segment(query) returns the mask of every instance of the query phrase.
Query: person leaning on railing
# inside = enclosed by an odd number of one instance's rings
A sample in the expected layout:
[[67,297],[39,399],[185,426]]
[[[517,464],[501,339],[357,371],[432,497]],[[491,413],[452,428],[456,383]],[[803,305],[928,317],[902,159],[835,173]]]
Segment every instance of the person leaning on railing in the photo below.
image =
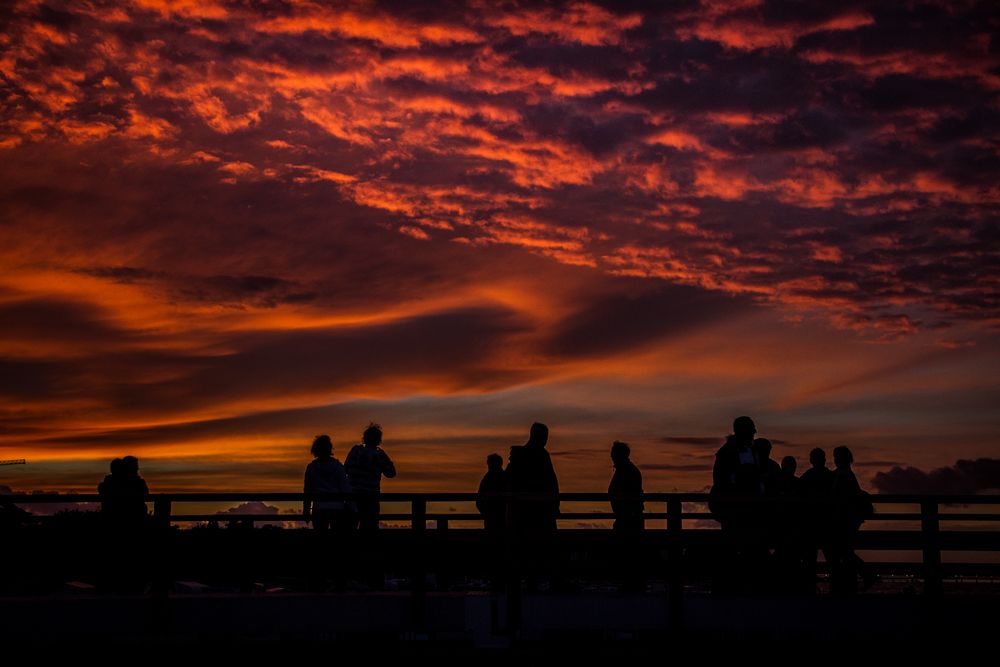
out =
[[362,443],[354,446],[349,453],[345,462],[346,471],[352,487],[357,497],[358,527],[361,532],[378,531],[380,508],[379,500],[381,477],[394,478],[396,474],[396,469],[391,459],[381,447],[383,433],[380,425],[371,422],[362,437]]

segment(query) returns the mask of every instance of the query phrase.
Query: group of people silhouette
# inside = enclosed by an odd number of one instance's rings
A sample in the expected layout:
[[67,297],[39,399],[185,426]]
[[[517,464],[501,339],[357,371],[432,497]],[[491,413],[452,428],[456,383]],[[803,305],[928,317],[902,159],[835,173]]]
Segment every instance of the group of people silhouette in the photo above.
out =
[[371,422],[362,435],[362,442],[352,447],[343,465],[333,455],[333,446],[329,435],[318,435],[312,443],[311,452],[315,458],[306,468],[303,490],[305,494],[331,494],[335,493],[354,494],[354,500],[319,500],[314,502],[307,496],[303,503],[303,518],[319,530],[329,529],[340,532],[355,529],[367,533],[377,530],[379,525],[380,505],[379,499],[382,477],[391,478],[396,477],[396,468],[388,455],[381,447],[383,434],[381,426]]
[[[833,449],[835,470],[827,469],[825,451],[815,447],[810,453],[811,468],[796,478],[796,458],[786,455],[779,464],[771,458],[772,444],[767,438],[756,438],[756,425],[750,417],[742,416],[734,419],[733,430],[716,454],[709,508],[729,539],[732,566],[722,570],[735,575],[722,585],[728,587],[771,585],[781,588],[814,587],[818,551],[822,550],[831,572],[831,588],[836,592],[856,591],[859,576],[867,589],[877,580],[854,550],[857,533],[862,523],[874,513],[868,493],[862,490],[852,469],[853,455],[845,445]],[[786,502],[766,502],[770,499],[782,499]]]
[[[769,586],[815,588],[818,553],[822,551],[831,571],[831,586],[834,591],[853,592],[860,578],[866,588],[876,581],[853,548],[860,525],[874,512],[852,469],[853,455],[846,446],[833,451],[835,470],[827,469],[825,452],[817,447],[810,452],[811,468],[797,478],[795,457],[785,456],[780,464],[772,459],[772,442],[757,436],[756,425],[749,416],[735,418],[732,431],[715,455],[709,510],[721,526],[727,550],[719,586],[723,589],[745,587],[747,583],[767,581]],[[508,534],[538,565],[551,557],[560,509],[558,479],[547,448],[549,427],[537,422],[531,426],[527,443],[511,446],[506,469],[500,454],[490,454],[475,502],[487,532],[495,539]],[[342,464],[333,454],[332,439],[327,435],[316,436],[311,446],[312,459],[304,473],[303,519],[317,530],[344,535],[353,532],[371,535],[379,528],[381,480],[397,476],[395,465],[382,447],[383,431],[379,425],[371,422]],[[643,550],[644,512],[642,473],[632,459],[629,444],[615,440],[609,451],[614,470],[608,489],[618,548],[625,555]],[[129,456],[112,460],[110,472],[98,486],[102,515],[118,529],[139,526],[146,518],[147,485],[140,475],[138,458]],[[350,494],[350,498],[326,499],[323,494]]]

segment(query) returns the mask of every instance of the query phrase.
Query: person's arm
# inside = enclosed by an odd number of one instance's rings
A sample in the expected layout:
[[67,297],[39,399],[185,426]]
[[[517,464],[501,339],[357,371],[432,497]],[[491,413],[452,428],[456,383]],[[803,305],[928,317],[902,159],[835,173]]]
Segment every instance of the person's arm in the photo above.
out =
[[613,514],[618,515],[619,511],[618,494],[619,496],[619,472],[616,468],[609,483],[608,492],[609,500]]
[[384,450],[380,449],[377,451],[379,451],[383,460],[383,465],[382,474],[387,478],[394,478],[397,473],[393,463]]
[[727,464],[722,449],[716,455],[713,470],[713,485],[720,490],[734,482],[731,474],[730,468]]

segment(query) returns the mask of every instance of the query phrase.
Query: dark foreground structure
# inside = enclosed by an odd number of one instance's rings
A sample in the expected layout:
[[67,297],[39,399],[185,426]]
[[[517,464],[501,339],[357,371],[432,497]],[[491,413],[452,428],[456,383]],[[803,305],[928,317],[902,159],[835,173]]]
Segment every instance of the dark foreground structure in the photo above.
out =
[[[560,527],[543,551],[511,532],[483,531],[480,515],[457,510],[476,501],[476,494],[382,494],[383,507],[408,507],[409,512],[382,513],[383,529],[366,536],[295,528],[296,514],[232,515],[182,513],[185,505],[255,501],[301,503],[303,494],[153,494],[151,520],[127,534],[114,533],[93,513],[73,512],[47,517],[26,517],[4,528],[4,564],[0,579],[0,640],[28,644],[120,642],[180,646],[211,644],[242,645],[335,642],[361,651],[372,642],[405,650],[430,644],[472,651],[481,649],[546,650],[557,647],[652,650],[666,640],[879,639],[982,641],[1000,620],[1000,496],[873,496],[877,512],[860,533],[856,546],[881,581],[865,594],[830,595],[823,560],[806,586],[792,586],[778,564],[756,572],[738,560],[706,510],[707,494],[643,494],[645,530],[623,543],[617,531],[580,525],[610,523],[607,494],[561,494]],[[10,504],[95,502],[96,495],[6,496]],[[762,511],[786,511],[790,501],[756,499]],[[769,561],[776,563],[781,544],[766,544]],[[287,521],[285,528],[254,524]]]

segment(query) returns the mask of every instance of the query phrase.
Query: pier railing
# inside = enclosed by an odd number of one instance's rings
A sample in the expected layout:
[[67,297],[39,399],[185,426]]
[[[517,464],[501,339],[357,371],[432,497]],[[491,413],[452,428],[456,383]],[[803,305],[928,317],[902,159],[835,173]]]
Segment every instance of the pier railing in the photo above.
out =
[[[855,546],[859,550],[902,555],[906,557],[870,562],[873,569],[919,577],[927,594],[940,594],[945,577],[1000,576],[1000,496],[964,495],[871,495],[876,511],[861,530]],[[707,507],[710,495],[702,493],[647,493],[641,497],[645,504],[643,541],[657,552],[666,581],[678,587],[696,564],[684,554],[705,552],[721,545],[724,538]],[[394,541],[406,540],[403,534],[413,530],[434,544],[474,544],[484,530],[459,526],[481,526],[482,516],[473,510],[477,493],[382,493],[382,525],[403,530],[382,531],[395,534]],[[200,507],[257,501],[265,503],[296,503],[299,508],[306,496],[300,493],[154,493],[146,498],[155,530],[165,531],[182,524],[235,523],[248,528],[260,522],[293,524],[305,518],[292,507],[280,514],[263,514],[185,511],[193,505]],[[557,543],[584,543],[610,531],[584,529],[613,521],[607,493],[562,493]],[[95,494],[25,494],[0,497],[6,505],[37,507],[52,503],[94,508],[101,498]],[[773,507],[810,504],[800,500],[747,498],[730,501]],[[311,496],[311,500],[349,500],[352,496],[328,494]],[[521,495],[518,500],[543,500],[551,497]],[[391,511],[400,505],[408,506],[408,511]],[[499,494],[510,501],[513,494]],[[38,517],[44,523],[52,518]]]

